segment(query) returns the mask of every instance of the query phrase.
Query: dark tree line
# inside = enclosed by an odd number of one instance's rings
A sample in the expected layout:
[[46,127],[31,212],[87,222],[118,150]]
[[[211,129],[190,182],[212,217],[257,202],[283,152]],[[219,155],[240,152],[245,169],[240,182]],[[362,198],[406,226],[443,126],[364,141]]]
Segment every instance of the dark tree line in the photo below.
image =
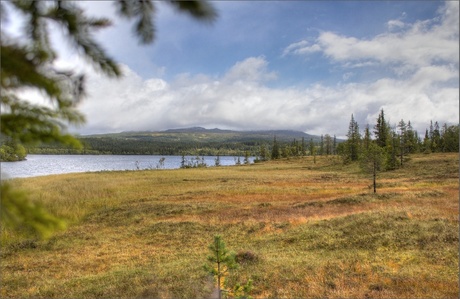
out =
[[413,129],[410,120],[406,123],[402,118],[398,124],[392,127],[386,119],[384,110],[382,109],[379,114],[372,131],[368,123],[361,134],[359,127],[352,114],[349,126],[346,142],[339,144],[337,149],[346,164],[355,161],[359,162],[361,168],[367,173],[372,174],[373,182],[373,192],[375,193],[377,188],[376,179],[378,172],[383,171],[392,170],[403,167],[408,155],[416,153],[447,152],[459,152],[459,125],[453,125],[449,126],[445,124],[440,128],[438,122],[430,122],[430,128],[426,130],[424,139],[419,136],[417,131]]
[[444,124],[441,128],[436,120],[436,122],[431,121],[429,129],[426,130],[423,140],[419,135],[417,131],[413,129],[410,121],[407,122],[401,119],[398,124],[392,127],[386,119],[384,110],[382,108],[372,131],[368,124],[361,135],[359,127],[352,114],[347,135],[347,141],[338,146],[338,151],[343,157],[345,162],[357,161],[367,156],[372,149],[371,146],[376,145],[381,149],[383,160],[381,167],[387,170],[395,169],[404,165],[405,158],[410,154],[419,153],[444,152],[459,152],[459,125],[450,125]]
[[256,161],[263,161],[300,156],[317,156],[340,155],[346,163],[357,161],[369,160],[370,156],[381,159],[374,166],[380,170],[389,170],[401,167],[409,154],[420,153],[445,152],[459,152],[459,125],[450,125],[445,124],[441,127],[437,121],[432,121],[426,131],[423,139],[412,126],[410,120],[406,123],[402,118],[398,124],[393,126],[387,121],[384,110],[382,109],[372,129],[368,123],[362,132],[352,113],[348,129],[346,141],[339,140],[334,136],[328,134],[322,135],[319,140],[294,140],[289,143],[280,143],[275,136],[272,143],[260,145]]
[[334,134],[332,138],[328,133],[320,137],[319,141],[314,141],[312,137],[308,142],[303,137],[300,141],[294,138],[292,142],[279,142],[275,136],[272,144],[270,145],[265,144],[261,145],[257,156],[256,162],[261,161],[275,160],[277,159],[294,157],[324,155],[326,156],[331,155],[335,155],[337,152],[337,146],[339,142]]
[[[294,137],[292,141],[289,136],[281,133],[281,135],[274,138],[273,142],[265,136],[259,134],[255,136],[238,136],[230,138],[219,136],[215,136],[206,140],[197,141],[190,137],[179,138],[171,138],[168,136],[160,138],[153,138],[141,135],[137,136],[100,136],[96,137],[92,136],[86,136],[79,139],[83,146],[82,150],[69,147],[63,147],[62,144],[56,143],[41,144],[36,146],[27,148],[29,154],[93,154],[144,155],[173,155],[204,156],[244,156],[248,151],[250,156],[254,156],[259,157],[259,160],[266,160],[308,155],[309,149],[309,142],[303,137],[297,139]],[[335,153],[335,149],[336,139],[326,134],[320,142],[318,137],[311,137],[310,142],[314,141],[315,146],[319,147],[321,143],[324,143],[324,154],[327,155]],[[317,152],[322,153],[319,149]]]
[[29,154],[103,154],[126,155],[169,155],[212,156],[220,155],[231,156],[242,156],[248,151],[252,157],[257,155],[261,145],[266,143],[262,141],[234,142],[223,142],[215,141],[203,142],[181,141],[154,141],[147,139],[139,139],[135,140],[131,139],[115,138],[91,138],[82,138],[83,149],[79,150],[71,148],[66,148],[59,144],[42,144],[28,149]]

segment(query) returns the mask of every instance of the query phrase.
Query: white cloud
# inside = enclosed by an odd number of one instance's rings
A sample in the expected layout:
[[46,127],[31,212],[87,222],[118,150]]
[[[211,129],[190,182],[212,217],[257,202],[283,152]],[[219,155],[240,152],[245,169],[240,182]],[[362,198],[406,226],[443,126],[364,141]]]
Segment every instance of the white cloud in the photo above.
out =
[[310,45],[310,43],[304,40],[301,41],[290,45],[283,51],[283,56],[285,56],[289,54],[300,54],[298,55],[310,54],[321,51],[321,49],[320,45],[316,44]]
[[315,44],[311,45],[305,41],[298,42],[290,45],[284,50],[284,54],[309,55],[314,48],[316,53],[319,48],[322,53],[333,61],[350,65],[351,62],[377,62],[383,65],[398,65],[402,64],[408,66],[412,69],[441,63],[454,63],[458,65],[459,59],[459,1],[448,1],[438,10],[439,16],[435,19],[420,21],[410,24],[406,24],[399,20],[392,20],[387,23],[391,30],[398,26],[401,30],[394,32],[389,31],[369,39],[361,39],[345,36],[329,31],[322,31],[316,40]]
[[243,81],[246,82],[254,82],[270,80],[276,79],[276,72],[270,72],[267,70],[268,66],[268,63],[264,57],[260,56],[258,57],[251,57],[244,60],[245,61],[238,62],[228,71],[224,79],[225,80],[231,82]]
[[345,136],[352,112],[362,128],[367,123],[373,125],[379,111],[383,106],[393,125],[401,119],[410,120],[415,128],[422,132],[432,119],[454,123],[458,122],[458,88],[445,88],[441,85],[458,76],[454,69],[432,66],[423,68],[408,79],[383,78],[371,84],[351,83],[328,86],[316,84],[307,87],[273,88],[264,85],[265,80],[272,77],[274,73],[269,70],[267,61],[262,57],[251,57],[236,64],[220,77],[184,74],[169,82],[159,78],[144,79],[127,67],[123,67],[125,75],[122,80],[111,80],[92,75],[89,86],[90,97],[81,106],[81,110],[87,115],[88,123],[81,133],[95,133],[134,130],[158,130],[181,127],[198,126],[228,128],[241,130],[260,129],[291,129],[304,131],[313,134],[335,134],[339,137]]
[[405,23],[400,20],[391,20],[387,22],[387,26],[390,31],[395,30],[401,29],[401,28],[405,27]]
[[409,80],[410,84],[419,87],[420,89],[429,88],[434,84],[438,82],[447,82],[453,79],[458,79],[458,68],[457,70],[444,66],[427,66],[419,69],[417,71]]
[[[160,73],[150,78],[133,71],[133,67],[123,66],[125,76],[119,80],[111,80],[89,71],[88,86],[89,97],[81,104],[80,109],[87,117],[88,123],[78,131],[82,133],[97,133],[136,130],[158,130],[181,127],[196,126],[227,128],[240,130],[261,129],[291,129],[304,131],[311,134],[335,134],[339,137],[345,136],[352,112],[362,129],[368,123],[373,126],[380,109],[384,108],[392,124],[396,124],[401,119],[408,121],[422,134],[431,120],[454,123],[458,123],[459,100],[458,75],[458,2],[447,2],[439,11],[438,18],[408,24],[399,19],[387,22],[389,31],[372,38],[362,39],[326,31],[321,32],[315,41],[299,41],[285,48],[283,55],[309,55],[321,52],[332,61],[344,67],[343,82],[329,86],[317,83],[302,87],[274,88],[267,85],[267,81],[276,81],[278,74],[270,68],[269,62],[265,56],[249,57],[237,62],[222,75],[181,74],[172,79],[165,80]],[[359,68],[376,68],[382,66],[390,69],[396,76],[382,76],[372,83],[359,83]],[[139,56],[144,65],[149,60]]]

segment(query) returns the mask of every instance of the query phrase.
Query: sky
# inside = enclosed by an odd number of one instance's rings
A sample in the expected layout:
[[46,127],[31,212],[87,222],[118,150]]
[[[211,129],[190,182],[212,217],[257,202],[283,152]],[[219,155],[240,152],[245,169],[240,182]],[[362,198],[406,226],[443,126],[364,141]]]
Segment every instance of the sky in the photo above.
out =
[[110,1],[82,1],[77,3],[90,15],[111,18],[114,22],[112,27],[99,31],[94,35],[107,51],[122,67],[124,75],[122,79],[110,79],[103,77],[82,61],[75,52],[69,51],[64,38],[56,34],[52,40],[61,52],[58,64],[86,71],[88,96],[78,107],[87,117],[86,125],[71,130],[80,134],[94,134],[127,131],[152,131],[199,126],[209,128],[244,130],[263,130],[284,129],[301,131],[315,135],[327,134],[342,137],[346,136],[352,113],[362,130],[368,124],[374,127],[380,109],[384,109],[387,121],[394,127],[403,118],[423,135],[431,120],[451,124],[459,124],[459,1],[211,1],[220,15],[213,23],[200,23],[186,15],[178,13],[164,3],[158,3],[155,17],[156,39],[153,44],[145,46],[139,44],[133,33],[133,24],[118,18]]

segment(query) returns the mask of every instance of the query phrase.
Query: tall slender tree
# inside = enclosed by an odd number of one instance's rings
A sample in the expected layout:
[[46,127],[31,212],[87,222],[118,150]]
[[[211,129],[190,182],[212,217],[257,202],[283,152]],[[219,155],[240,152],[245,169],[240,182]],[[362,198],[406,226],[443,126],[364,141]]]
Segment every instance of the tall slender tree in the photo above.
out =
[[396,132],[395,130],[392,130],[390,134],[391,138],[389,144],[384,148],[386,151],[387,156],[386,167],[387,170],[392,170],[397,169],[400,165],[398,161],[398,155],[400,142],[399,140],[399,136]]
[[322,134],[320,138],[319,154],[319,155],[323,156],[321,155],[324,155],[324,137]]
[[302,137],[301,148],[301,156],[305,156],[306,154],[306,148],[305,139],[306,138]]
[[398,124],[399,134],[399,149],[400,165],[402,168],[404,161],[404,157],[406,154],[409,140],[408,139],[407,129],[407,125],[402,118],[401,120]]
[[316,163],[316,147],[314,142],[312,138],[311,138],[309,142],[309,147],[310,155],[314,157],[314,163]]
[[370,130],[369,124],[367,124],[365,130],[364,129],[364,134],[362,142],[363,146],[363,150],[369,150],[370,143],[372,142]]
[[418,152],[418,145],[419,143],[417,131],[413,129],[413,128],[410,121],[409,120],[407,124],[406,137],[406,149],[408,153],[414,153]]
[[278,142],[277,141],[276,136],[274,136],[272,151],[271,159],[279,159],[281,155],[281,153]]
[[324,137],[324,141],[325,153],[327,156],[332,154],[333,152],[333,143],[332,138],[329,134],[325,134]]
[[423,141],[423,152],[426,153],[431,153],[431,146],[430,135],[428,129],[426,129],[425,135]]
[[357,161],[359,157],[359,149],[361,137],[360,136],[358,123],[354,120],[354,116],[352,113],[347,135],[348,141],[347,139],[346,150],[346,160],[355,161]]
[[385,114],[383,108],[382,108],[377,119],[377,123],[374,127],[374,134],[377,145],[381,147],[386,147],[390,141],[390,127],[385,119]]
[[334,133],[333,142],[332,154],[335,155],[337,154],[337,141],[336,136]]
[[431,141],[431,151],[433,152],[437,152],[441,150],[441,137],[439,125],[437,121],[434,124],[434,126],[431,125],[430,127],[431,135],[430,137]]

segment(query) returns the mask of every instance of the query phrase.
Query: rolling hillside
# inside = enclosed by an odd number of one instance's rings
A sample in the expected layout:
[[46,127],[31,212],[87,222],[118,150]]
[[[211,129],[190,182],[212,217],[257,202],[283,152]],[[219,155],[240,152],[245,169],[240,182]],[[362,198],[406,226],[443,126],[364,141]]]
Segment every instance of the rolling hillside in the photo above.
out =
[[161,131],[125,132],[118,133],[81,136],[80,139],[85,146],[84,151],[76,151],[72,149],[64,148],[59,145],[41,145],[35,148],[29,149],[29,153],[47,153],[51,154],[68,153],[91,154],[91,153],[106,154],[130,154],[185,155],[241,155],[248,151],[252,155],[256,155],[260,149],[261,145],[271,146],[275,137],[280,144],[286,144],[291,143],[295,140],[302,143],[302,137],[306,144],[311,140],[318,142],[320,137],[297,131],[281,130],[249,131],[236,131],[216,129],[207,129],[199,127],[192,128],[173,129]]

